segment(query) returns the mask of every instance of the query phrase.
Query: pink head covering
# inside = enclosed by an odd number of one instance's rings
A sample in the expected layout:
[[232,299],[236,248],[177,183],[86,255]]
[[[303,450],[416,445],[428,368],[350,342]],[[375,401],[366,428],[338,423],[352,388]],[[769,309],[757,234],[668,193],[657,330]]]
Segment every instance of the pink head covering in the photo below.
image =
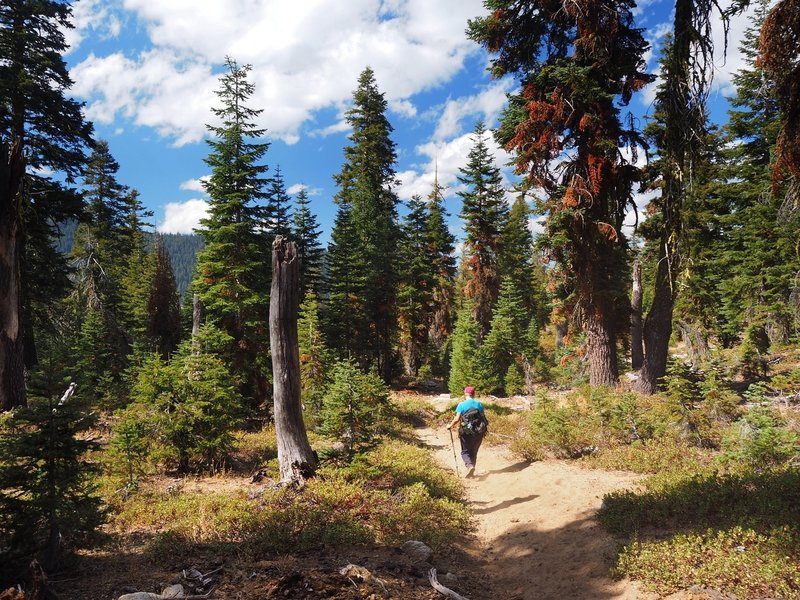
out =
[[472,386],[468,386],[464,388],[464,391],[465,395],[469,395],[470,396],[474,394],[475,392],[475,388]]

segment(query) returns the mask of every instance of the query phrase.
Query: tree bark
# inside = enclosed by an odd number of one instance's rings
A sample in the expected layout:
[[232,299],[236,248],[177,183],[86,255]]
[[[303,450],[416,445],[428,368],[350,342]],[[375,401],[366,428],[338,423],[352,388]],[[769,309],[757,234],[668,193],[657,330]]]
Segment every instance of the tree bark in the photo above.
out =
[[665,376],[668,356],[669,341],[672,333],[672,320],[675,296],[673,285],[674,280],[670,268],[677,266],[671,264],[672,260],[669,256],[663,256],[659,261],[656,278],[653,301],[652,305],[645,320],[643,336],[645,355],[639,378],[634,386],[637,391],[646,394],[652,394],[656,393],[660,379]]
[[299,305],[299,264],[294,243],[279,235],[275,239],[272,246],[272,280],[270,296],[269,325],[273,371],[274,411],[280,473],[282,482],[293,482],[312,476],[316,470],[318,462],[308,440],[303,420],[300,396],[300,374],[297,320]]
[[26,406],[22,305],[20,265],[23,231],[19,206],[24,167],[21,140],[17,139],[9,146],[6,142],[0,143],[2,158],[0,162],[0,411],[6,411],[18,406]]
[[638,370],[642,367],[644,359],[643,348],[642,310],[643,294],[641,276],[641,264],[638,260],[634,262],[633,273],[631,304],[631,369]]
[[202,319],[202,304],[198,294],[194,292],[192,300],[192,343],[193,353],[196,354],[200,352],[199,343],[199,336]]
[[619,375],[616,352],[616,333],[612,321],[609,310],[598,307],[589,307],[586,328],[589,363],[590,385],[595,386],[604,386],[615,387],[618,381]]

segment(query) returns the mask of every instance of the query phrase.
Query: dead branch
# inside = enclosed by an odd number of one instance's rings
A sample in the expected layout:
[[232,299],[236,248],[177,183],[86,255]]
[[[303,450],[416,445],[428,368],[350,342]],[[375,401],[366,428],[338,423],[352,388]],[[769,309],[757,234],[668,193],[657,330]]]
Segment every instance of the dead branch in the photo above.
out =
[[429,572],[429,580],[432,586],[436,591],[445,596],[454,600],[469,600],[439,583],[437,578],[436,569],[432,568]]

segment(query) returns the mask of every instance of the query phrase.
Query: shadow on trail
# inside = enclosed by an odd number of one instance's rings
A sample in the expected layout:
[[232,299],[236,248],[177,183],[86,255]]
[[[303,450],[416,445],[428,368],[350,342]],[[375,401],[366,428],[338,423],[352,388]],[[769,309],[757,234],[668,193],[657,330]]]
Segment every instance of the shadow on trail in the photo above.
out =
[[528,461],[522,461],[510,465],[504,468],[500,469],[490,470],[475,476],[475,479],[479,480],[483,480],[489,475],[507,473],[516,473],[521,471],[528,467],[531,463]]
[[[536,494],[532,494],[525,497],[520,497],[509,499],[489,507],[473,509],[473,514],[488,514],[512,506],[531,501],[540,497]],[[485,502],[481,502],[481,504],[489,504]]]
[[486,560],[493,577],[491,589],[485,596],[474,596],[475,600],[502,598],[506,600],[561,600],[568,598],[592,600],[633,599],[635,595],[625,595],[610,577],[611,559],[614,549],[614,542],[607,535],[602,535],[592,511],[561,528],[553,530],[541,530],[531,523],[521,524],[510,529],[486,549]]

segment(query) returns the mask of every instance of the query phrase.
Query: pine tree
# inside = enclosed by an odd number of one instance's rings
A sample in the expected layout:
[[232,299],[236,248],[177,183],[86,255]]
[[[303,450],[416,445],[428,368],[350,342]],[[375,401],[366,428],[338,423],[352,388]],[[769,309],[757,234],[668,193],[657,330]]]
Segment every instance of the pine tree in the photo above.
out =
[[185,340],[170,361],[165,361],[157,354],[147,355],[134,374],[131,397],[138,407],[134,413],[144,421],[155,442],[163,447],[166,456],[181,472],[198,471],[216,471],[223,467],[234,443],[234,430],[241,425],[242,399],[235,388],[231,372],[220,355],[231,343],[225,334],[211,326],[203,326],[196,340]]
[[529,224],[530,210],[523,194],[515,199],[511,207],[505,226],[501,234],[501,251],[498,257],[499,270],[502,280],[509,279],[513,281],[523,301],[527,314],[532,315],[535,309],[533,250],[533,239]]
[[199,254],[193,286],[203,305],[207,321],[225,331],[232,340],[228,350],[236,377],[241,383],[241,392],[254,408],[265,403],[269,394],[268,385],[269,356],[268,327],[269,257],[264,231],[264,209],[261,203],[268,195],[264,188],[269,182],[265,175],[267,167],[259,162],[268,149],[268,143],[256,141],[264,136],[264,131],[253,122],[262,111],[249,108],[247,103],[255,88],[247,79],[251,66],[240,66],[229,57],[226,62],[228,70],[220,79],[220,89],[216,92],[223,106],[213,109],[221,124],[206,126],[213,137],[208,141],[211,151],[205,161],[213,171],[205,186],[210,198],[207,218],[203,219],[198,231],[206,245]]
[[[385,382],[391,378],[392,340],[396,326],[395,308],[397,279],[396,251],[399,234],[397,211],[398,200],[393,188],[396,184],[394,165],[396,161],[395,145],[390,136],[393,129],[386,116],[387,102],[377,86],[373,71],[367,67],[359,77],[358,87],[353,96],[353,106],[346,112],[346,120],[353,130],[349,137],[350,144],[344,148],[345,161],[335,180],[339,188],[336,200],[348,218],[353,245],[345,246],[335,240],[337,256],[331,256],[329,264],[334,265],[334,259],[363,264],[363,286],[355,286],[336,280],[337,274],[331,269],[331,286],[348,286],[357,297],[350,307],[361,312],[332,312],[342,309],[331,301],[329,321],[350,322],[341,329],[350,330],[366,323],[368,330],[360,335],[363,345],[352,347],[353,355],[366,371],[374,365]],[[344,220],[337,220],[332,238],[342,237],[336,231],[336,226],[344,226]]]
[[635,385],[640,392],[652,394],[656,391],[658,382],[666,374],[669,340],[671,336],[674,307],[678,288],[676,279],[683,268],[682,232],[686,200],[693,180],[692,174],[707,132],[705,101],[708,90],[709,63],[713,53],[712,27],[713,11],[719,9],[718,3],[711,0],[676,0],[671,43],[667,45],[662,68],[662,84],[657,95],[657,111],[662,112],[663,128],[656,145],[663,166],[661,170],[661,196],[652,203],[649,212],[659,217],[651,224],[653,238],[658,233],[656,267],[654,277],[652,301],[643,325],[644,359],[640,375]]
[[15,410],[0,437],[0,534],[4,551],[4,568],[17,568],[18,574],[32,557],[38,557],[47,571],[54,571],[60,566],[64,547],[78,547],[104,521],[100,498],[95,493],[96,486],[92,482],[97,470],[96,464],[87,458],[87,452],[99,449],[97,442],[88,436],[87,431],[94,425],[95,417],[84,410],[66,375],[67,355],[61,340],[48,340],[41,365],[32,375],[29,389],[30,406]]
[[364,374],[354,362],[345,360],[337,363],[332,369],[331,382],[327,388],[324,396],[319,433],[327,437],[339,440],[344,444],[344,454],[347,459],[351,459],[357,454],[373,446],[377,440],[378,426],[382,415],[388,406],[389,397],[387,387],[374,372]]
[[786,343],[799,320],[792,312],[790,296],[800,264],[796,241],[800,235],[800,214],[787,210],[786,196],[791,194],[791,185],[773,186],[771,179],[774,162],[773,154],[781,127],[781,113],[777,91],[778,87],[766,71],[758,66],[757,57],[759,40],[758,35],[769,8],[769,2],[761,0],[740,48],[747,61],[747,66],[733,75],[737,93],[731,100],[730,118],[726,128],[727,183],[723,191],[730,207],[728,215],[722,217],[728,243],[721,253],[725,270],[716,270],[729,276],[719,276],[717,284],[722,304],[719,312],[724,333],[728,339],[740,338],[747,329],[761,329],[773,343]]
[[434,273],[431,258],[428,254],[429,246],[427,235],[427,205],[420,197],[414,196],[409,202],[409,211],[404,220],[398,254],[400,267],[400,282],[397,295],[398,313],[399,350],[406,375],[415,376],[428,357],[428,336],[432,319],[431,309],[433,303]]
[[0,4],[0,46],[4,58],[0,63],[0,166],[0,324],[0,411],[25,404],[24,370],[32,368],[38,360],[33,333],[44,305],[64,295],[69,285],[65,259],[56,252],[52,243],[58,224],[81,215],[81,198],[69,188],[86,164],[85,148],[91,144],[92,126],[84,121],[79,103],[69,98],[67,91],[72,83],[62,56],[67,48],[63,32],[71,27],[71,5],[55,0],[9,0]]
[[367,270],[365,258],[362,254],[353,251],[359,243],[350,205],[344,202],[339,202],[326,257],[327,275],[326,279],[327,297],[323,314],[324,331],[331,348],[342,358],[354,358],[362,356],[370,329],[364,304]]
[[476,387],[494,393],[506,391],[503,386],[510,368],[522,363],[528,325],[530,321],[522,296],[514,280],[505,277],[502,282],[500,294],[493,312],[490,329],[478,351],[478,358],[481,375],[480,381],[476,381]]
[[527,174],[527,185],[541,187],[548,196],[547,242],[552,258],[561,264],[573,290],[587,336],[591,384],[614,385],[618,379],[617,342],[622,330],[627,330],[626,265],[627,243],[621,230],[627,205],[632,201],[632,186],[639,174],[634,165],[623,160],[619,148],[626,145],[634,151],[641,144],[637,132],[623,126],[618,104],[627,105],[633,94],[653,78],[644,73],[646,44],[640,30],[635,29],[629,0],[583,0],[567,3],[537,3],[535,10],[522,0],[487,0],[490,15],[470,21],[467,34],[495,54],[490,71],[497,77],[512,73],[520,79],[521,91],[511,96],[495,138],[507,149],[515,152],[517,172]]
[[483,122],[479,120],[474,129],[473,145],[468,155],[467,165],[461,168],[458,180],[466,189],[458,193],[463,203],[460,216],[463,221],[466,234],[464,244],[462,266],[464,286],[463,294],[471,300],[476,312],[475,317],[479,325],[481,339],[487,334],[490,326],[492,309],[499,293],[500,283],[500,271],[499,262],[501,233],[505,227],[508,213],[500,169],[494,163],[494,158],[490,152],[486,140],[486,130]]
[[442,194],[442,188],[439,184],[437,175],[432,190],[428,197],[426,229],[426,236],[429,246],[427,251],[433,274],[433,286],[431,292],[431,317],[428,334],[428,338],[435,357],[434,372],[440,371],[445,363],[444,353],[447,341],[452,331],[453,319],[453,306],[455,291],[456,264],[454,254],[455,237],[449,231],[446,221],[447,215]]
[[310,208],[310,201],[305,186],[302,186],[296,197],[296,204],[293,213],[291,238],[295,241],[297,248],[297,254],[300,261],[300,298],[302,302],[308,292],[319,295],[322,281],[322,260],[323,252],[319,239],[321,233],[315,216]]
[[291,199],[287,192],[282,172],[278,165],[270,183],[265,210],[267,230],[269,234],[268,239],[270,251],[271,251],[271,242],[276,236],[281,235],[287,238],[290,234],[291,224],[290,210],[291,206]]
[[155,350],[165,359],[171,355],[178,347],[181,336],[180,309],[176,283],[169,256],[160,236],[156,238],[153,252],[154,260],[154,271],[147,297],[147,322],[146,335]]
[[781,110],[781,127],[775,146],[776,160],[773,166],[773,181],[776,187],[785,182],[794,187],[794,194],[789,203],[792,210],[796,212],[800,211],[800,195],[797,188],[800,184],[800,73],[797,68],[797,49],[800,45],[800,0],[781,0],[772,7],[763,24],[761,34],[759,64],[775,83],[775,87]]
[[481,374],[478,352],[480,345],[480,330],[479,325],[474,315],[474,309],[467,300],[458,312],[452,337],[452,347],[448,385],[451,395],[460,396],[467,385],[473,385],[481,392],[488,392],[489,390],[474,385]]
[[298,339],[300,366],[301,401],[315,418],[319,416],[321,410],[325,384],[331,361],[330,352],[321,331],[317,300],[315,294],[309,291],[300,307],[298,318]]
[[[129,190],[117,181],[116,176],[120,166],[110,153],[108,143],[104,140],[96,141],[83,178],[84,186],[84,195],[88,203],[88,218],[85,226],[91,232],[91,236],[98,241],[97,253],[94,258],[100,262],[104,269],[111,271],[121,263],[130,253],[132,249],[123,238],[123,233],[126,228],[130,205]],[[139,202],[135,195],[133,201]]]

